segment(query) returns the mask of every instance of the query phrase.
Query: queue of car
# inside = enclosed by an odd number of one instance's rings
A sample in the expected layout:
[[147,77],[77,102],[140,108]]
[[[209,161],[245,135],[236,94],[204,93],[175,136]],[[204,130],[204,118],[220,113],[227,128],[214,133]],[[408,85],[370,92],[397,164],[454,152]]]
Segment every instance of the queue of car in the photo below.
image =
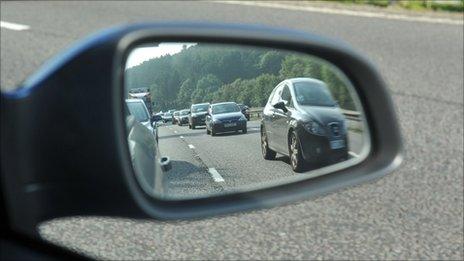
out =
[[[294,78],[282,81],[273,89],[263,110],[260,125],[260,133],[261,149],[264,159],[273,160],[277,153],[288,156],[293,170],[297,172],[302,171],[306,165],[319,163],[323,161],[338,162],[348,159],[348,134],[346,120],[337,103],[333,98],[327,86],[321,81],[310,78]],[[169,122],[180,125],[188,124],[189,129],[195,129],[199,126],[205,126],[206,134],[213,136],[219,133],[236,132],[247,133],[247,123],[250,119],[250,110],[248,106],[234,102],[206,103],[191,104],[190,109],[175,110],[171,109],[164,113],[160,112],[150,119],[148,111],[142,99],[127,99],[126,103],[131,114],[140,122],[152,131],[158,139],[156,121]]]

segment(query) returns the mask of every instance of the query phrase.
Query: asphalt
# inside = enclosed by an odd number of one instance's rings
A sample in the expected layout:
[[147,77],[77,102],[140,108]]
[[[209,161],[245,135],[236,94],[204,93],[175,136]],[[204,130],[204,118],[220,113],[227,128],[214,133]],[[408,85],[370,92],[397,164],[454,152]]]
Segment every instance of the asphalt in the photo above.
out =
[[84,36],[109,26],[139,21],[153,21],[192,20],[263,24],[306,31],[344,40],[371,59],[378,67],[388,84],[393,97],[403,135],[406,152],[404,163],[400,169],[378,181],[343,190],[325,196],[275,208],[201,220],[180,222],[160,222],[152,220],[132,220],[107,217],[76,217],[53,220],[40,226],[40,231],[44,238],[89,256],[104,259],[359,259],[463,259],[463,26],[326,14],[204,2],[56,2],[1,2],[1,20],[29,25],[31,30],[21,31],[1,30],[1,76],[0,83],[2,90],[12,89],[46,60]]
[[[312,170],[321,168],[327,165],[318,165],[310,166],[302,173],[295,173],[291,169],[288,157],[278,154],[275,160],[264,160],[261,153],[260,140],[260,121],[248,121],[247,126],[247,133],[235,132],[220,133],[214,137],[206,134],[205,126],[199,126],[194,129],[189,129],[187,125],[180,126],[169,123],[158,127],[160,153],[164,156],[168,156],[172,162],[172,169],[164,174],[164,196],[171,199],[187,199],[225,193],[266,186],[276,183],[291,182],[292,177],[299,178],[303,175],[312,175]],[[348,138],[349,142],[348,149],[356,155],[360,155],[363,147],[363,137],[361,133],[349,131]],[[214,178],[211,169],[218,174],[220,178]]]

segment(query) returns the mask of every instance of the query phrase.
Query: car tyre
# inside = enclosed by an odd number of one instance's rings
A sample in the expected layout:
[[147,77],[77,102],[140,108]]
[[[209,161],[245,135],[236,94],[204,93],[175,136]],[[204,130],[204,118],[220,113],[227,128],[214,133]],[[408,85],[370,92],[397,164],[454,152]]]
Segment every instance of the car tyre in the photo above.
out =
[[246,126],[243,130],[242,128],[242,133],[245,134],[247,133],[247,129]]
[[191,126],[191,129],[195,129],[196,127],[193,123]]
[[289,151],[290,163],[292,167],[292,170],[296,172],[301,172],[304,170],[305,164],[304,160],[302,156],[302,152],[299,141],[298,137],[295,131],[292,131],[292,132],[289,137],[288,142],[289,140],[288,148],[289,146]]
[[208,135],[212,134],[211,133],[208,128],[207,126],[206,129],[206,134]]
[[272,150],[268,147],[268,141],[267,136],[265,132],[264,127],[261,127],[261,146],[263,158],[267,160],[271,160],[275,159],[276,155],[276,152]]
[[216,132],[212,126],[210,133],[211,133],[211,136],[216,136]]

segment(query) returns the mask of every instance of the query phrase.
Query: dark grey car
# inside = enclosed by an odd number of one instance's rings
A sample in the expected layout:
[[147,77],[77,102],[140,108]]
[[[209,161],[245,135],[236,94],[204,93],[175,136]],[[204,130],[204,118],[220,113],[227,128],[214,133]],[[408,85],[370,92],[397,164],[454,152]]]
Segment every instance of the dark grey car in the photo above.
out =
[[348,148],[347,129],[345,118],[336,102],[332,97],[330,92],[324,83],[318,80],[310,78],[293,78],[281,82],[272,92],[264,109],[261,124],[261,146],[264,159],[274,159],[277,153],[289,156],[293,171],[302,171],[307,164],[332,163],[348,159]]
[[189,128],[194,130],[196,126],[204,126],[207,112],[208,109],[210,104],[208,103],[201,103],[199,104],[194,104],[191,106],[189,118]]
[[245,116],[241,111],[240,107],[234,102],[224,102],[222,103],[211,104],[208,110],[208,113],[206,117],[206,130],[207,134],[211,134],[213,136],[221,132],[230,132],[234,131],[236,132],[241,130],[243,134],[247,132],[247,120]]

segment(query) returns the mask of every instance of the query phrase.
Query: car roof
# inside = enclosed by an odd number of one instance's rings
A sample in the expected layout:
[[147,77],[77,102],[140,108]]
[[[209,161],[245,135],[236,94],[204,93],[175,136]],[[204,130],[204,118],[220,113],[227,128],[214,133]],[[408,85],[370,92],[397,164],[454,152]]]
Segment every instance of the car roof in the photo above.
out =
[[237,103],[233,102],[223,102],[219,103],[215,103],[210,105],[213,106],[227,104],[236,104],[237,106]]
[[300,77],[298,78],[294,78],[286,79],[285,81],[292,83],[292,84],[298,82],[309,82],[321,84],[323,84],[325,83],[317,79],[306,77]]
[[201,105],[208,105],[211,103],[199,103],[195,104],[192,104],[192,106]]

